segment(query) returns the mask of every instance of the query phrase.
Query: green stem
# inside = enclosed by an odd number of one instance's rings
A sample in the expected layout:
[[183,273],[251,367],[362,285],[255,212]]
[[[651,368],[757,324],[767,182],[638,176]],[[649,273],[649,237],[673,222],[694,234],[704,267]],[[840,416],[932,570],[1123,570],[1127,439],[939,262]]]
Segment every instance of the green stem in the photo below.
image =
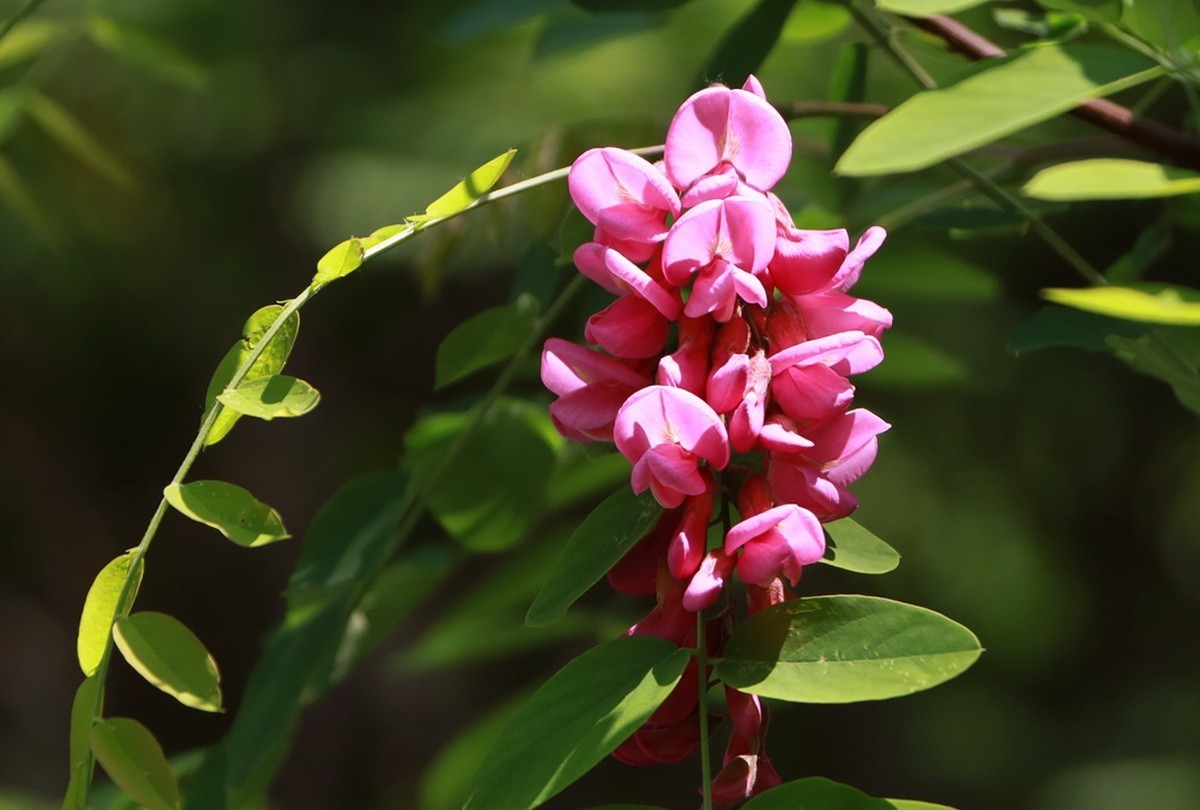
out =
[[702,794],[702,810],[712,810],[711,771],[707,702],[707,671],[708,665],[707,654],[706,629],[703,609],[696,612],[697,625],[696,630],[696,662],[698,670],[700,754],[701,760]]
[[[543,329],[558,316],[575,293],[582,288],[584,279],[581,275],[569,284],[543,316],[486,395],[475,407],[466,429],[458,436],[418,495],[397,533],[393,546],[398,546],[414,528],[423,510],[428,492],[462,447],[473,430],[510,382],[519,364],[537,342]],[[570,170],[568,166],[517,183],[482,196],[456,214],[408,228],[364,251],[364,262],[406,241],[421,232],[475,208],[565,178]],[[310,285],[286,305],[235,372],[225,390],[237,388],[286,321],[312,299],[324,286]],[[139,544],[132,552],[128,574],[123,582],[117,604],[125,604],[134,585],[132,576],[147,553],[169,508],[168,502],[163,497],[153,513]],[[223,409],[221,403],[214,401],[170,483],[182,483],[203,450],[206,437]],[[104,687],[114,644],[111,631],[107,637],[101,660],[93,677],[97,678],[96,696],[92,709],[93,723],[102,718]],[[637,150],[641,154],[653,154],[663,149],[660,145]],[[86,770],[90,773],[94,764],[90,750],[87,754]]]

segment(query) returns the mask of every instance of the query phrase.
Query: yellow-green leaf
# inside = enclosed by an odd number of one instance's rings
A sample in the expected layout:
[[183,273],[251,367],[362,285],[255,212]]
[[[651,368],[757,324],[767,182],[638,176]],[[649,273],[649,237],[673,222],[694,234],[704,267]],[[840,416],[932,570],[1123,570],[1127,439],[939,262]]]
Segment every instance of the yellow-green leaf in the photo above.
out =
[[256,547],[290,537],[286,530],[278,513],[274,509],[259,501],[246,489],[223,481],[203,480],[180,484],[172,484],[164,489],[164,496],[171,505],[186,516],[217,529],[233,542],[246,547]]
[[953,14],[982,4],[989,0],[878,0],[877,4],[878,8],[889,12],[916,17],[925,17],[937,14]]
[[352,272],[362,265],[364,258],[364,252],[362,243],[359,239],[353,238],[340,243],[332,248],[318,261],[317,272],[314,276],[313,283],[319,285],[327,284]]
[[1200,291],[1176,286],[1147,284],[1138,288],[1112,285],[1077,289],[1053,288],[1042,290],[1042,296],[1050,301],[1086,311],[1123,319],[1151,323],[1192,326],[1200,325]]
[[420,222],[452,216],[464,210],[492,188],[499,180],[518,150],[511,149],[476,169],[449,191],[428,206],[424,214],[410,217],[410,220]]
[[1200,192],[1200,173],[1171,166],[1129,159],[1104,158],[1075,161],[1049,167],[1040,171],[1022,187],[1022,194],[1039,199],[1061,201],[1123,199],[1163,197]]
[[42,94],[32,92],[27,98],[25,111],[60,147],[71,153],[117,185],[128,188],[135,184],[132,175],[119,158],[86,129],[67,109]]
[[92,728],[91,747],[96,757],[115,784],[149,810],[178,810],[181,802],[177,781],[172,773],[161,748],[150,732],[138,722],[129,718],[110,718],[99,722]]
[[[232,347],[223,359],[214,374],[207,389],[205,419],[218,398],[223,393],[239,367],[243,364],[282,312],[284,307],[278,305],[268,305],[254,312],[244,325],[242,339]],[[277,374],[282,370],[295,342],[299,327],[299,311],[290,316],[277,332],[244,377],[243,382]],[[205,440],[206,446],[220,442],[242,415],[230,409],[223,409],[217,416]]]
[[16,24],[0,42],[0,69],[34,56],[54,41],[62,37],[64,33],[64,27],[60,22],[40,19],[29,19]]
[[320,393],[307,382],[285,375],[276,375],[244,381],[234,390],[227,390],[218,397],[218,401],[225,406],[241,414],[267,420],[279,417],[296,417],[304,415],[316,407],[320,399]]
[[72,703],[70,719],[69,746],[70,779],[61,810],[83,810],[86,802],[87,789],[91,779],[90,738],[98,695],[99,679],[93,675],[85,679],[78,688]]
[[409,224],[396,224],[385,226],[374,231],[368,237],[359,237],[359,241],[364,250],[371,248],[407,230],[413,229],[413,226]]
[[142,612],[118,618],[113,629],[114,640],[128,663],[153,685],[176,698],[185,705],[205,711],[218,712],[223,708],[219,673],[214,659],[201,642],[187,627],[169,615],[155,612]]
[[[136,596],[144,568],[143,559],[139,557],[137,563],[133,565],[133,551],[115,558],[103,568],[93,582],[86,596],[81,618],[77,642],[77,652],[80,665],[85,677],[95,673],[102,659],[115,618],[128,612]],[[119,599],[127,579],[133,580],[125,591],[125,600]]]

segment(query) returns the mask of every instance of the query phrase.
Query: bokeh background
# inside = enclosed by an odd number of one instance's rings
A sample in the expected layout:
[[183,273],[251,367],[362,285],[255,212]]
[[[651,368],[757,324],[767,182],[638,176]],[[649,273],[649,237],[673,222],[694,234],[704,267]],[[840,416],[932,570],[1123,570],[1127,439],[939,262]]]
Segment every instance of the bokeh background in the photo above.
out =
[[[597,17],[562,0],[333,4],[311,0],[47,2],[0,48],[0,617],[0,807],[55,807],[67,780],[67,712],[80,676],[73,652],[78,613],[92,576],[111,558],[134,544],[197,427],[209,375],[253,309],[301,291],[328,246],[414,213],[482,161],[516,145],[513,180],[566,164],[586,146],[658,144],[674,109],[701,80],[723,78],[710,57],[754,2],[694,0],[673,10]],[[1023,228],[969,195],[928,211],[910,205],[958,178],[944,169],[864,182],[832,178],[834,122],[810,119],[793,124],[798,157],[779,191],[804,226],[862,228],[882,219],[892,234],[858,288],[896,314],[887,364],[861,379],[858,399],[893,423],[873,470],[857,487],[860,521],[902,552],[902,567],[883,578],[856,577],[825,569],[805,573],[803,591],[877,593],[929,606],[974,628],[988,650],[972,671],[946,686],[899,701],[838,707],[776,706],[769,750],[784,778],[822,774],[878,795],[919,797],[965,808],[1200,808],[1200,432],[1167,387],[1105,354],[1058,348],[1015,356],[1010,337],[1039,308],[1038,289],[1077,284],[1068,267]],[[566,190],[554,185],[472,215],[370,264],[308,306],[290,369],[322,389],[322,406],[303,420],[242,424],[201,460],[196,476],[235,481],[278,508],[299,538],[324,499],[353,475],[395,465],[419,410],[473,397],[486,379],[433,394],[433,360],[439,340],[462,319],[509,299],[521,258],[532,244],[560,245]],[[422,548],[455,556],[455,569],[374,655],[305,714],[272,795],[277,808],[449,807],[468,774],[441,754],[453,740],[646,607],[596,591],[584,606],[599,618],[547,636],[520,629],[520,619],[563,532],[583,512],[547,522],[516,549],[493,557],[452,552],[430,523]],[[281,592],[300,548],[295,539],[250,553],[171,513],[149,559],[139,607],[170,612],[192,627],[216,655],[233,710],[266,634],[284,613]],[[1097,203],[1050,211],[1051,222],[1100,268],[1120,257],[1151,226],[1170,236],[1149,277],[1195,285],[1200,207],[1185,198],[1171,202]],[[773,3],[787,21],[758,74],[775,102],[826,98],[838,54],[864,37],[835,2]],[[218,741],[232,717],[191,712],[115,664],[107,712],[141,717],[173,755]],[[562,808],[631,800],[695,806],[696,761],[635,771],[610,761],[549,805]],[[880,53],[871,59],[865,100],[895,104],[914,89]],[[1064,118],[1018,136],[1010,146],[1092,136],[1085,125]],[[907,42],[937,76],[957,70],[964,62],[916,33]],[[484,625],[444,620],[471,597],[495,620]],[[581,302],[555,329],[573,339],[598,300]],[[966,19],[1005,43],[1016,42],[982,11]],[[1182,100],[1166,92],[1155,111],[1169,120]],[[450,652],[440,656],[428,634],[440,628]],[[532,365],[518,387],[539,396]],[[495,596],[497,579],[527,583]]]

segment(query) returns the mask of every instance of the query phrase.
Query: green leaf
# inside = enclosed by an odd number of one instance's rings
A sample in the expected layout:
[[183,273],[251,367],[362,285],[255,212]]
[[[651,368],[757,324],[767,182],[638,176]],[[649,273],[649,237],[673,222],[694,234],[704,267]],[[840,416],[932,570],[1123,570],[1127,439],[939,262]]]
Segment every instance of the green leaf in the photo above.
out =
[[755,6],[728,29],[711,54],[707,57],[695,82],[698,87],[708,86],[713,77],[720,76],[727,85],[737,87],[744,83],[748,76],[758,70],[779,39],[790,14],[798,0],[760,0]]
[[851,15],[844,4],[822,0],[800,0],[791,11],[781,32],[781,39],[789,43],[807,45],[828,40],[840,33],[848,26],[852,19]]
[[1185,60],[1200,47],[1200,9],[1194,0],[1129,0],[1123,4],[1121,23],[1144,40],[1164,50],[1173,52],[1177,59],[1184,56],[1180,51],[1188,52]]
[[[497,551],[516,545],[538,521],[544,511],[546,492],[554,467],[557,438],[543,409],[517,400],[503,400],[493,406],[463,442],[452,459],[446,456],[470,423],[469,413],[448,413],[427,417],[418,422],[406,437],[407,454],[419,487],[427,487],[430,510],[445,530],[472,551]],[[436,477],[431,488],[427,482]]]
[[952,810],[943,806],[913,800],[883,799],[871,797],[855,788],[821,777],[810,777],[779,785],[753,798],[743,806],[744,810]]
[[530,336],[538,321],[538,303],[532,295],[523,294],[514,303],[484,311],[460,324],[445,337],[438,349],[436,363],[435,386],[440,389],[477,371],[510,358]]
[[628,486],[623,486],[594,509],[575,531],[561,551],[557,563],[531,605],[525,619],[526,625],[537,626],[550,624],[561,619],[571,605],[602,577],[642,538],[652,529],[663,511],[648,493],[636,497]]
[[[133,550],[110,561],[97,575],[86,596],[80,623],[77,641],[77,656],[85,677],[95,673],[103,657],[115,617],[128,613],[136,597],[144,569],[144,559],[139,557],[137,563],[133,565]],[[126,579],[132,580],[123,601],[118,604]]]
[[1107,23],[1113,23],[1120,19],[1122,12],[1122,0],[1037,0],[1038,4],[1045,8],[1057,11],[1079,14],[1090,20]]
[[876,4],[879,9],[889,12],[914,17],[925,17],[942,14],[953,14],[982,4],[990,0],[877,0]]
[[238,486],[221,481],[204,480],[180,484],[172,484],[164,489],[164,495],[171,506],[192,519],[217,529],[230,540],[243,547],[256,547],[290,537],[276,511],[254,498],[250,492]]
[[836,170],[842,174],[860,176],[910,171],[927,167],[1060,114],[1089,99],[1105,96],[1163,75],[1163,69],[1148,58],[1128,50],[1104,45],[1073,42],[1062,44],[1047,44],[972,68],[960,80],[949,86],[919,93],[867,127],[837,163]]
[[410,231],[414,229],[412,224],[402,223],[382,227],[372,232],[369,236],[357,238],[364,251],[406,231]]
[[564,666],[534,695],[500,737],[476,779],[464,810],[495,808],[518,810],[537,806],[579,778],[629,736],[655,711],[681,678],[691,654],[661,638],[646,636],[620,637],[595,647]]
[[1147,327],[1133,322],[1060,306],[1045,306],[1019,326],[1008,342],[1008,351],[1018,355],[1027,352],[1050,347],[1068,347],[1106,353],[1112,351],[1107,339],[1113,335],[1135,338],[1145,333]]
[[[243,328],[242,339],[231,348],[215,371],[207,389],[204,419],[208,417],[208,411],[215,406],[218,397],[225,391],[235,374],[283,311],[284,307],[279,305],[269,305],[259,309],[250,316]],[[278,374],[283,368],[295,342],[299,327],[299,313],[297,310],[282,325],[243,378],[243,383],[261,377],[266,377]],[[227,435],[242,414],[224,408],[217,416],[205,440],[206,447],[215,444]]]
[[906,333],[891,331],[884,337],[883,342],[887,362],[882,364],[870,373],[868,385],[901,389],[922,390],[942,389],[961,385],[968,374],[962,361],[920,338]]
[[124,188],[130,188],[135,185],[133,177],[120,159],[90,133],[68,110],[49,98],[39,93],[30,93],[26,98],[25,110],[33,121],[37,123],[49,137],[65,150],[71,153],[115,184]]
[[73,699],[70,717],[69,750],[70,778],[61,810],[83,810],[86,804],[88,789],[92,774],[92,761],[90,755],[90,737],[99,694],[99,679],[93,675],[88,677],[80,684]]
[[0,68],[5,68],[37,55],[54,42],[63,38],[66,33],[65,26],[58,21],[39,19],[27,19],[16,24],[0,42]]
[[1200,173],[1175,167],[1129,159],[1097,158],[1060,164],[1043,169],[1033,176],[1021,190],[1024,195],[1040,199],[1061,201],[1135,199],[1172,196],[1200,192]]
[[1162,335],[1147,334],[1137,338],[1130,338],[1115,336],[1109,338],[1108,342],[1117,356],[1138,371],[1160,379],[1170,385],[1180,403],[1191,411],[1200,414],[1200,379],[1195,368],[1195,357],[1189,358],[1186,365],[1163,345]]
[[877,597],[840,595],[804,598],[785,602],[757,613],[736,629],[726,645],[723,658],[715,667],[713,676],[740,691],[797,702],[818,703],[842,703],[892,698],[927,689],[955,677],[974,663],[982,652],[978,640],[967,628],[931,610]]
[[1050,11],[1043,14],[1039,14],[1015,8],[1000,8],[993,11],[993,18],[998,25],[1007,29],[1031,34],[1041,39],[1052,39],[1063,40],[1075,38],[1087,32],[1088,22],[1085,16],[1077,13]]
[[1106,279],[1111,283],[1124,283],[1136,281],[1142,277],[1145,271],[1164,255],[1170,247],[1173,240],[1172,224],[1170,218],[1164,214],[1141,231],[1132,248],[1109,266],[1105,272]]
[[386,563],[392,534],[410,504],[407,473],[394,470],[369,474],[358,478],[340,488],[319,510],[305,537],[300,557],[288,585],[289,597],[361,582],[375,574]]
[[283,374],[243,381],[236,389],[222,393],[217,399],[224,406],[236,412],[268,421],[278,417],[296,417],[304,415],[316,407],[320,399],[320,393],[307,382]]
[[178,810],[180,803],[179,787],[161,748],[150,732],[138,722],[129,718],[110,718],[99,721],[91,731],[91,747],[96,757],[115,784],[150,810]]
[[510,164],[517,150],[511,149],[477,168],[451,189],[428,206],[423,214],[410,217],[410,221],[422,222],[449,217],[461,212],[494,187]]
[[513,720],[530,695],[523,692],[515,698],[507,700],[489,712],[459,735],[439,753],[425,771],[420,784],[420,807],[424,810],[458,810],[468,797],[471,781],[502,732]]
[[1142,283],[1138,287],[1110,285],[1076,289],[1050,288],[1042,290],[1042,296],[1050,301],[1074,308],[1107,316],[1146,323],[1193,326],[1200,325],[1200,291],[1172,285]]
[[332,247],[317,263],[317,271],[312,280],[313,285],[324,285],[347,275],[360,267],[364,261],[364,248],[360,239],[352,238]]
[[173,45],[148,32],[121,24],[107,18],[93,17],[88,22],[87,31],[93,42],[110,53],[153,76],[169,83],[190,89],[198,89],[204,85],[207,77],[204,68],[193,59]]
[[215,661],[199,639],[184,625],[169,615],[155,612],[142,612],[117,618],[113,628],[114,640],[127,662],[149,682],[187,706],[205,711],[218,712],[222,710],[220,679]]
[[892,547],[850,518],[845,518],[823,525],[828,538],[825,555],[820,561],[830,566],[858,573],[881,574],[892,571],[899,565],[900,555]]

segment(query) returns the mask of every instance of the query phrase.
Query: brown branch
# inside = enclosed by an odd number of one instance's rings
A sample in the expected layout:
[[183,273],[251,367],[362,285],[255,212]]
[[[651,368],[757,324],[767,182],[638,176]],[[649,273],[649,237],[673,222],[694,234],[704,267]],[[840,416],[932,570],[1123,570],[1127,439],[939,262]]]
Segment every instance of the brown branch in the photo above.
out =
[[776,107],[784,118],[788,120],[811,117],[841,117],[877,119],[889,112],[891,108],[880,104],[817,100],[800,100]]
[[[1078,118],[1153,151],[1175,165],[1200,171],[1200,140],[1185,135],[1155,121],[1138,117],[1130,109],[1105,99],[1093,99],[1070,111]],[[1005,51],[994,43],[956,20],[943,16],[935,15],[925,18],[904,18],[913,25],[939,37],[954,51],[975,60],[1006,55]]]

